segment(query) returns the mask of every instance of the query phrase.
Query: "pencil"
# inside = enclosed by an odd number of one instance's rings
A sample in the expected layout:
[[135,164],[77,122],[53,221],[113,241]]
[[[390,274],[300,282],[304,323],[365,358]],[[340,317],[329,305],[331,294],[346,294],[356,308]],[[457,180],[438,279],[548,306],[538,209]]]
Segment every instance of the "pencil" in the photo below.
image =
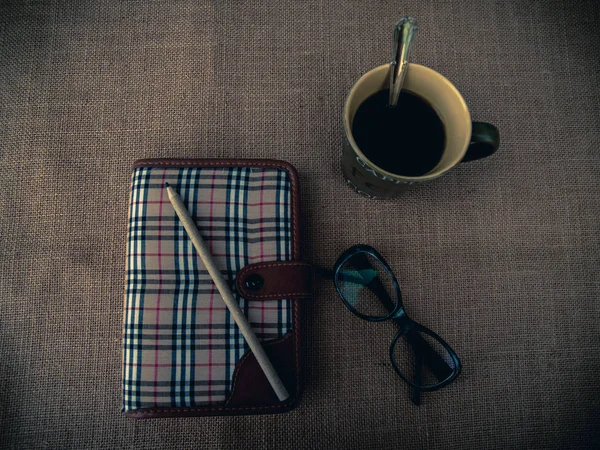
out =
[[262,346],[252,329],[229,287],[215,263],[194,222],[180,197],[173,187],[165,183],[169,199],[176,213],[183,225],[194,246],[216,286],[222,298],[268,380],[279,400],[283,401],[289,398],[289,394],[274,368]]

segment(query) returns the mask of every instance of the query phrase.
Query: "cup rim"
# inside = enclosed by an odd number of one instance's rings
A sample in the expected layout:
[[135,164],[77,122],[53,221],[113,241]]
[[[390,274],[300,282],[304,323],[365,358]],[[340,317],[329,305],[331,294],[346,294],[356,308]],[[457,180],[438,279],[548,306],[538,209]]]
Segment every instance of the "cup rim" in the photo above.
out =
[[[471,132],[467,133],[467,138],[464,143],[462,151],[445,167],[420,176],[406,176],[393,173],[388,171],[373,163],[360,149],[354,139],[350,125],[349,106],[354,97],[356,91],[356,87],[366,78],[377,72],[384,71],[389,71],[389,63],[375,67],[364,74],[354,83],[347,96],[344,105],[344,130],[347,138],[352,148],[360,158],[383,175],[389,178],[407,182],[418,182],[430,180],[440,177],[458,164],[465,157],[470,140]],[[437,79],[441,83],[452,93],[463,109],[467,114],[466,120],[471,130],[472,124],[469,110],[464,99],[458,90],[448,79],[438,72],[428,67],[414,63],[409,63],[408,70],[428,72],[432,77]]]

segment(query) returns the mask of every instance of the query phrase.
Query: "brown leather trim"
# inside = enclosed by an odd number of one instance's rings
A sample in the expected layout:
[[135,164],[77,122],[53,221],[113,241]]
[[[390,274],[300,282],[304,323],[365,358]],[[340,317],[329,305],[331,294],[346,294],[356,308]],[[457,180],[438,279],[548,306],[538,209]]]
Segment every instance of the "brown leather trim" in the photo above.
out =
[[[300,356],[301,334],[301,317],[300,302],[292,301],[292,329],[296,379],[295,390],[287,402],[266,406],[255,406],[249,407],[235,406],[231,407],[221,406],[211,406],[192,408],[157,408],[141,409],[125,413],[128,417],[143,418],[223,415],[258,414],[265,414],[286,412],[290,410],[298,403],[302,389],[302,365]],[[284,170],[289,174],[291,187],[292,255],[292,260],[300,260],[300,234],[298,173],[291,164],[284,161],[265,159],[142,159],[134,162],[133,167],[244,167],[277,168]]]
[[148,408],[131,411],[124,414],[128,417],[139,419],[164,418],[196,417],[213,416],[226,416],[282,413],[289,411],[295,407],[294,398],[277,405],[244,407],[239,406],[233,407],[217,406],[211,407],[211,406],[192,408]]
[[[296,261],[275,261],[271,262],[264,262],[247,265],[236,274],[236,286],[238,291],[246,300],[257,301],[285,299],[293,299],[308,298],[312,296],[312,275],[311,266],[307,263]],[[246,281],[248,277],[257,275],[265,282],[259,289],[253,290],[246,288]]]
[[[279,403],[278,398],[261,368],[253,352],[249,351],[239,361],[234,372],[231,393],[226,403],[226,407],[255,406],[266,406]],[[293,334],[287,334],[286,336],[276,341],[265,343],[263,346],[278,375],[289,392],[295,392],[296,379],[294,367]]]

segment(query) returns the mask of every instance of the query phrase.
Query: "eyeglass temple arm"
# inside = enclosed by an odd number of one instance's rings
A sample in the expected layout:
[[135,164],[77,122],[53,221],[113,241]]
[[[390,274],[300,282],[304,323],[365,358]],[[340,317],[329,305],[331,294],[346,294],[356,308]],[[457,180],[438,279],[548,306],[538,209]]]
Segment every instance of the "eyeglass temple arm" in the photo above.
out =
[[[415,384],[420,385],[422,381],[422,366],[423,362],[422,354],[418,352],[415,352],[414,371],[414,380]],[[421,391],[419,388],[413,387],[412,390],[412,396],[411,400],[416,406],[420,406]]]
[[318,274],[326,278],[333,280],[335,276],[335,272],[329,269],[324,268],[316,266],[313,266],[313,271]]

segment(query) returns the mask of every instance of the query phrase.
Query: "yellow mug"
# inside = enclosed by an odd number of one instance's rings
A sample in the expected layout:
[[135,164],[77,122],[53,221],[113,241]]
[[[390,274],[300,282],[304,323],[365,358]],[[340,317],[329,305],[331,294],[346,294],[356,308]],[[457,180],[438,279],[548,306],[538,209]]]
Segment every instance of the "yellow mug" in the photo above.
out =
[[342,170],[348,184],[357,192],[371,198],[386,198],[395,196],[412,185],[436,179],[444,174],[461,162],[478,159],[491,155],[499,148],[499,132],[495,126],[484,122],[472,122],[469,110],[461,94],[451,82],[439,73],[422,65],[409,63],[402,89],[419,96],[435,110],[444,125],[445,133],[445,145],[440,162],[431,170],[422,176],[405,176],[392,173],[374,164],[359,148],[352,134],[352,123],[357,110],[364,101],[377,92],[389,88],[389,64],[381,65],[364,74],[351,89],[345,102],[343,122],[345,137],[342,158]]

